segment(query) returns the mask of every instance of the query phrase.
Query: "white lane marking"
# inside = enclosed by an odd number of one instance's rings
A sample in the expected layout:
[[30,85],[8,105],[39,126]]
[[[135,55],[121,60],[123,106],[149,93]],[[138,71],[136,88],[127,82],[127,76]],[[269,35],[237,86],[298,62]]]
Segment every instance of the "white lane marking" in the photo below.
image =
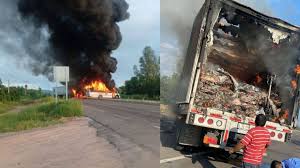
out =
[[164,159],[160,160],[160,164],[161,164],[174,161],[183,159],[187,158],[183,155],[181,156],[179,156],[171,158]]
[[160,126],[152,126],[155,128],[160,129]]
[[200,155],[208,154],[210,152],[198,152],[200,153],[196,153],[188,155],[183,155],[171,158],[164,159],[160,160],[160,164],[161,164],[174,161],[183,159],[188,158],[190,158]]
[[126,120],[130,119],[130,117],[127,117],[116,114],[113,114],[115,117]]

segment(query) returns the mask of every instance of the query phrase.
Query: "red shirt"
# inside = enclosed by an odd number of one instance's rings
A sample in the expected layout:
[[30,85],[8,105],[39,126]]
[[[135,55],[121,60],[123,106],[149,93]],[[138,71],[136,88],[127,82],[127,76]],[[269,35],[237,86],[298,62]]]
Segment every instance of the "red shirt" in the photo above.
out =
[[266,149],[266,145],[270,145],[271,141],[270,139],[270,135],[269,131],[266,128],[258,126],[257,127],[250,129],[246,135],[245,135],[241,141],[241,143],[245,145],[244,151],[244,155],[243,160],[244,162],[256,165],[260,165],[262,161],[263,155],[265,153]]

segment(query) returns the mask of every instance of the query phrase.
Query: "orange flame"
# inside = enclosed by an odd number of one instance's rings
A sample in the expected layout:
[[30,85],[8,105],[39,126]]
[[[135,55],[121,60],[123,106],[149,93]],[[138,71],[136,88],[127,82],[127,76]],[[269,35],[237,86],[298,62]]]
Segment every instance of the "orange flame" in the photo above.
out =
[[286,109],[285,110],[280,112],[278,117],[275,118],[271,121],[275,122],[279,122],[280,124],[280,120],[285,119],[283,120],[287,120],[289,115],[289,111],[290,110]]
[[294,71],[296,74],[300,74],[300,65],[298,63],[294,69]]
[[[113,95],[117,92],[116,88],[111,89],[111,90],[106,87],[105,83],[104,83],[100,80],[97,80],[93,81],[88,84],[84,85],[82,89],[86,91],[93,91],[100,92],[113,93]],[[74,96],[74,97],[79,98],[83,98],[84,96],[84,92],[73,89],[72,88],[72,92]]]
[[262,78],[258,73],[255,78],[254,84],[256,85],[262,82],[263,79]]
[[77,91],[74,89],[72,89],[73,96],[74,94],[75,96]]
[[296,80],[292,80],[291,82],[291,86],[294,90],[295,89],[297,88],[297,84]]
[[74,97],[78,98],[82,98],[84,96],[80,93],[76,93],[78,92],[74,89],[72,89],[72,94],[73,92]]
[[289,114],[289,110],[287,108],[284,112],[283,116],[281,116],[285,119],[288,119]]
[[91,90],[103,92],[115,92],[115,88],[111,89],[113,90],[108,89],[104,83],[100,80],[95,80],[97,81],[92,81],[91,83],[84,86],[84,89],[87,90]]

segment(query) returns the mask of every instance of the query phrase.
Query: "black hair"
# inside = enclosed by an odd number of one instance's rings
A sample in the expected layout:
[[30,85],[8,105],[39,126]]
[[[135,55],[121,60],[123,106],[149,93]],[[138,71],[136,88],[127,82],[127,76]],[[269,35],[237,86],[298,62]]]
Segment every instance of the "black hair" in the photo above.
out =
[[281,162],[276,160],[273,160],[271,164],[271,168],[278,168],[275,166],[281,165]]
[[266,122],[266,120],[267,120],[265,115],[261,114],[260,114],[256,116],[255,123],[256,126],[261,126],[261,127],[265,126]]

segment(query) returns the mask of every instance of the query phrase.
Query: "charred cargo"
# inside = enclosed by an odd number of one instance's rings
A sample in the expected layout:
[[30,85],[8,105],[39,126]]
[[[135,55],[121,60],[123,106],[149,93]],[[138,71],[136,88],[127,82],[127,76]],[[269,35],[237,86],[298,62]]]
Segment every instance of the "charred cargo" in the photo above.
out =
[[[179,122],[185,121],[178,130],[178,144],[197,146],[204,143],[214,147],[223,147],[230,146],[229,142],[236,142],[239,136],[245,134],[247,130],[253,127],[256,114],[264,113],[268,118],[267,126],[271,133],[272,139],[283,142],[289,139],[293,128],[297,125],[299,106],[299,101],[300,47],[299,28],[279,19],[265,15],[231,0],[206,0],[203,6],[195,19],[181,77],[177,95],[178,113]],[[201,143],[183,137],[187,129],[201,130],[193,138],[200,137]]]

